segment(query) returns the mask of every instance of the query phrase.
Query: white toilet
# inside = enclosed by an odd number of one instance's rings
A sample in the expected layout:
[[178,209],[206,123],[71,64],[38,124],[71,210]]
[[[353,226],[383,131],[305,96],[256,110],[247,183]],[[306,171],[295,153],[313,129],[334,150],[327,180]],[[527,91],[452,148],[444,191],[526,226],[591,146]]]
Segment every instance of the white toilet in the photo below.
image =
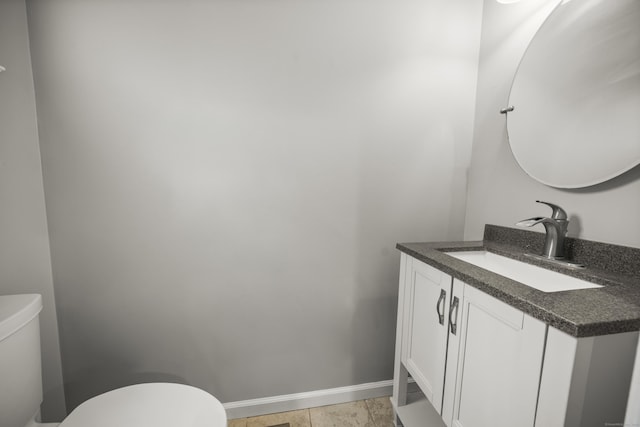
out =
[[168,383],[149,383],[123,387],[92,398],[80,405],[60,424],[40,424],[36,422],[42,398],[41,365],[39,323],[38,316],[42,308],[41,296],[36,294],[0,296],[0,427],[36,427],[40,426],[77,427],[226,427],[226,412],[219,401],[205,391],[187,385]]

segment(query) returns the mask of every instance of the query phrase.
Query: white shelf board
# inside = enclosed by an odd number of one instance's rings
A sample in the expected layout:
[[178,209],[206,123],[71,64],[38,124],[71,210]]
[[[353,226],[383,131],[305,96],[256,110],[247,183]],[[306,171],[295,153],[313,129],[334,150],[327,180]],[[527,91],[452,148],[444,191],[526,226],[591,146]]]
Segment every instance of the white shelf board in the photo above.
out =
[[446,427],[440,415],[426,398],[422,394],[419,399],[412,401],[408,400],[408,404],[395,408],[396,414],[400,419],[401,423],[406,427]]

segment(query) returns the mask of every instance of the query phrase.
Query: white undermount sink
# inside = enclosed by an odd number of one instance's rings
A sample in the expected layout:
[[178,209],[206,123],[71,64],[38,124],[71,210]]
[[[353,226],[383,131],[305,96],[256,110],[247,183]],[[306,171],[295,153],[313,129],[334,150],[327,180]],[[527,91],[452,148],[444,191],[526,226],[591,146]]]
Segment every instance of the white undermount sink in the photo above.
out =
[[490,252],[484,251],[457,251],[455,252],[446,252],[448,255],[524,284],[543,292],[554,292],[603,287],[600,285],[589,282],[570,276],[519,261]]

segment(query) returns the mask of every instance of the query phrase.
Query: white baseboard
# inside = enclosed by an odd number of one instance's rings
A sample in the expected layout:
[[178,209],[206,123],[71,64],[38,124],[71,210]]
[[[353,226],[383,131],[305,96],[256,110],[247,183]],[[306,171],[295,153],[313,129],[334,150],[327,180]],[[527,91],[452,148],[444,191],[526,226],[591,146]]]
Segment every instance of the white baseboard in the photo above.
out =
[[262,398],[233,402],[223,404],[226,411],[228,419],[242,418],[274,413],[310,408],[386,396],[392,396],[392,380],[376,382],[300,393]]

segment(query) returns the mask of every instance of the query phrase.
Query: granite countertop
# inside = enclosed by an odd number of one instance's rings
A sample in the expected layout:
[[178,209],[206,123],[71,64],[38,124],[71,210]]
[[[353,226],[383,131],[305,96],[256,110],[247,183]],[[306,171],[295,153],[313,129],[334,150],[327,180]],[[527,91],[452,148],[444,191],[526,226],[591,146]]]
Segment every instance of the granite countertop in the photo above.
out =
[[[568,246],[577,254],[573,259],[586,265],[585,269],[575,270],[553,265],[527,257],[524,253],[531,252],[540,244],[540,234],[527,231],[513,230],[502,227],[487,225],[483,241],[463,242],[399,243],[397,249],[519,309],[535,318],[575,337],[587,337],[640,330],[640,266],[640,249],[623,247],[569,238]],[[597,288],[546,293],[450,256],[443,252],[485,250],[603,285]]]

